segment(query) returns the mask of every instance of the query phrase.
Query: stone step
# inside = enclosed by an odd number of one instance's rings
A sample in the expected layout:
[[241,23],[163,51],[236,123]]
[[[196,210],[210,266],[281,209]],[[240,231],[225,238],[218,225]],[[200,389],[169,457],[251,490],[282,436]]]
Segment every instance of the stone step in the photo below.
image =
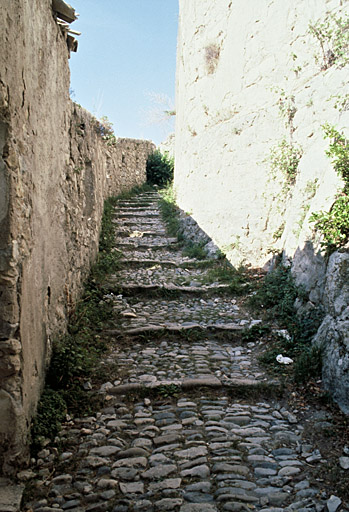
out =
[[115,211],[116,214],[122,214],[127,213],[139,215],[137,214],[154,214],[158,215],[159,211],[156,207],[152,206],[153,207],[146,207],[148,208],[142,207],[117,207]]
[[182,385],[184,381],[190,380],[194,381],[199,380],[199,385],[203,384],[202,379],[213,381],[218,385],[255,385],[270,382],[270,377],[263,368],[259,366],[257,356],[263,348],[264,343],[257,340],[253,342],[242,343],[240,330],[230,333],[202,329],[190,332],[191,336],[179,336],[179,331],[166,332],[158,331],[155,338],[156,330],[139,333],[135,333],[141,335],[133,337],[132,342],[119,346],[117,342],[104,364],[111,366],[116,379],[114,385],[138,384],[151,387],[172,384]]
[[165,230],[164,226],[159,220],[149,219],[140,221],[136,221],[125,219],[121,219],[117,221],[113,220],[112,222],[117,225],[117,229],[127,229],[135,231],[149,230],[160,229]]
[[186,258],[178,258],[178,260],[155,259],[137,258],[132,258],[131,256],[128,258],[124,258],[120,259],[120,263],[121,263],[123,267],[145,267],[145,268],[158,265],[162,266],[163,268],[167,267],[186,268],[208,268],[213,266],[216,264],[215,260],[198,260]]
[[167,289],[176,289],[183,288],[183,291],[197,291],[201,288],[204,292],[216,288],[218,292],[225,288],[229,288],[229,283],[221,283],[217,280],[213,279],[210,274],[213,261],[211,265],[203,266],[197,266],[191,267],[190,262],[184,263],[181,266],[175,263],[170,261],[170,267],[162,264],[160,260],[153,260],[153,266],[145,265],[145,268],[122,269],[116,272],[112,276],[112,282],[122,286],[124,282],[128,286],[134,286],[138,287],[147,286],[166,286]]
[[[123,261],[127,260],[138,261],[143,265],[143,262],[156,260],[157,261],[168,261],[177,263],[179,265],[185,265],[186,263],[195,265],[195,260],[191,259],[193,258],[183,256],[176,245],[172,245],[171,250],[167,247],[163,248],[159,248],[155,251],[148,248],[139,248],[141,247],[133,248],[122,248],[123,257]],[[202,260],[203,262],[208,260]]]
[[233,322],[224,324],[217,323],[217,324],[202,325],[194,322],[186,322],[185,325],[180,323],[167,323],[165,322],[161,324],[147,324],[143,326],[118,329],[106,330],[105,333],[110,336],[134,336],[145,335],[153,333],[176,333],[181,334],[189,331],[192,332],[214,333],[222,331],[232,333],[236,333],[252,326],[251,324],[246,325],[241,325]]
[[145,212],[141,212],[137,211],[131,212],[119,212],[116,210],[114,214],[115,219],[116,218],[136,218],[134,219],[141,218],[149,218],[147,217],[154,218],[159,218],[160,216],[159,212],[151,212],[153,211]]
[[243,393],[247,389],[263,390],[263,392],[281,390],[281,385],[280,381],[274,380],[270,380],[267,382],[262,382],[251,379],[229,379],[221,380],[214,376],[209,375],[195,378],[188,378],[181,380],[162,380],[154,382],[138,382],[119,385],[107,388],[105,392],[109,395],[126,395],[124,394],[140,391],[153,391],[174,386],[178,388],[178,392],[182,392],[198,388],[227,388]]
[[120,250],[126,249],[145,250],[151,250],[157,251],[157,250],[166,248],[170,249],[171,246],[174,251],[176,249],[175,245],[179,244],[178,243],[177,239],[158,239],[154,237],[153,239],[139,238],[122,237],[117,239],[116,240],[116,247],[120,248]]
[[113,296],[113,310],[117,316],[121,331],[128,331],[134,329],[149,329],[149,326],[156,326],[160,329],[169,329],[173,326],[178,330],[178,326],[187,327],[200,326],[204,328],[215,328],[227,326],[234,326],[247,327],[252,323],[259,323],[260,321],[251,318],[249,314],[239,307],[236,300],[229,296],[221,295],[215,298],[198,296],[190,294],[181,294],[180,297],[143,297],[133,297]]
[[116,280],[115,284],[109,279],[107,283],[108,290],[111,290],[113,285],[117,287],[118,291],[126,296],[138,294],[139,296],[146,294],[146,295],[159,296],[159,294],[166,294],[166,292],[176,292],[186,294],[190,294],[199,295],[203,294],[210,295],[223,293],[230,290],[229,285],[224,284],[201,286],[177,286],[171,283],[155,284],[149,284],[123,283],[119,284]]
[[152,230],[154,231],[147,230],[141,231],[129,229],[130,228],[125,227],[125,228],[117,230],[116,231],[116,236],[119,237],[123,237],[128,238],[126,237],[134,238],[153,237],[160,237],[158,236],[166,237],[168,233],[164,230]]

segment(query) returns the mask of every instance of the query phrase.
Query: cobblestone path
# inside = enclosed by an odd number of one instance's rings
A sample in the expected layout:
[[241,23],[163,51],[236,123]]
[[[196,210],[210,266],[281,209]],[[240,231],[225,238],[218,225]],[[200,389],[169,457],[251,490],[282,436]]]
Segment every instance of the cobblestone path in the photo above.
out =
[[242,343],[240,330],[258,324],[219,283],[205,285],[206,267],[182,255],[175,239],[168,237],[157,206],[157,195],[146,192],[135,199],[120,201],[115,213],[117,249],[123,252],[123,269],[110,277],[109,287],[115,313],[120,319],[118,329],[108,334],[115,337],[115,349],[102,363],[113,370],[113,378],[101,386],[105,406],[92,417],[68,420],[59,436],[65,450],[59,457],[59,463],[53,464],[57,449],[47,447],[40,452],[35,467],[41,482],[42,497],[24,505],[24,510],[32,509],[36,512],[76,512],[177,511],[181,512],[248,511],[336,511],[341,501],[324,490],[311,477],[309,469],[316,464],[326,464],[320,452],[303,438],[304,425],[299,421],[296,411],[274,398],[278,382],[272,381],[258,365],[257,355],[263,348],[258,340]]

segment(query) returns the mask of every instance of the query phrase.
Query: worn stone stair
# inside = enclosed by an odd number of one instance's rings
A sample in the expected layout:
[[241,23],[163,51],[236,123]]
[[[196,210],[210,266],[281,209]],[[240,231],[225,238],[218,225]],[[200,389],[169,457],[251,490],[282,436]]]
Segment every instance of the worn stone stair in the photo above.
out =
[[[57,441],[65,448],[56,461],[54,448],[46,447],[39,454],[34,467],[37,474],[36,486],[42,494],[23,505],[23,510],[39,512],[217,512],[234,511],[295,512],[335,512],[341,500],[314,481],[311,472],[314,465],[327,464],[320,452],[307,440],[299,413],[280,399],[280,383],[268,375],[258,362],[258,356],[265,348],[258,338],[245,342],[241,334],[261,321],[248,314],[239,300],[217,282],[207,284],[207,273],[215,263],[209,260],[201,263],[184,256],[177,242],[168,236],[157,206],[158,194],[146,193],[128,200],[120,200],[115,209],[116,250],[122,254],[120,270],[109,276],[105,285],[105,298],[112,303],[114,328],[105,329],[103,336],[108,337],[113,348],[101,362],[101,370],[105,369],[111,380],[95,388],[104,404],[87,418],[67,418]],[[88,382],[87,390],[95,385]]]

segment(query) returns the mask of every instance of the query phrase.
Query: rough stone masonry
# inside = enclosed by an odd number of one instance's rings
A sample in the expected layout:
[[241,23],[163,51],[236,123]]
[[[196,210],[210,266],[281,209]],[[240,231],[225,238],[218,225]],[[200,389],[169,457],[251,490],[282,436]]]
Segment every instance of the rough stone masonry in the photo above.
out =
[[57,23],[49,0],[37,0],[34,7],[32,0],[14,0],[0,4],[1,33],[0,80],[0,395],[0,471],[11,472],[16,464],[25,461],[28,429],[43,383],[45,371],[54,337],[65,328],[69,308],[77,298],[83,281],[97,252],[99,232],[104,198],[145,182],[145,165],[147,157],[154,147],[151,142],[117,138],[116,143],[110,146],[101,137],[100,125],[88,112],[71,102],[69,95],[69,76],[67,36]]

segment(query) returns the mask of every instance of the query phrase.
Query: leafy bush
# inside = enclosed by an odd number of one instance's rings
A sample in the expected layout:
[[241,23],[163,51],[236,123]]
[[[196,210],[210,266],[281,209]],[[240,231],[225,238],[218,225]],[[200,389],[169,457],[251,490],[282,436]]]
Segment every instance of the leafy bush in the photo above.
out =
[[332,252],[337,248],[345,244],[349,239],[349,198],[347,195],[343,195],[336,200],[328,213],[323,211],[313,213],[310,218],[310,221],[315,223],[315,228],[322,233],[323,239],[321,242],[321,246],[325,248],[330,252]]
[[147,161],[146,168],[147,182],[153,185],[157,185],[162,186],[168,183],[173,180],[174,166],[174,159],[169,156],[168,153],[162,154],[159,150],[155,150],[154,152],[150,154]]
[[345,183],[345,192],[348,193],[349,191],[349,141],[345,138],[344,134],[340,133],[335,127],[330,125],[327,123],[322,126],[324,133],[324,138],[327,138],[331,140],[329,147],[325,154],[330,158],[334,168],[338,174],[342,177]]
[[346,244],[349,239],[349,145],[348,141],[343,134],[339,133],[336,128],[328,124],[323,125],[324,137],[331,140],[329,148],[326,152],[327,156],[331,158],[331,162],[338,175],[344,180],[344,186],[341,195],[336,199],[329,212],[322,211],[313,213],[310,218],[310,222],[314,222],[317,230],[322,233],[323,237],[321,244],[328,252],[332,252],[337,248]]
[[321,51],[321,69],[324,70],[335,64],[339,67],[345,66],[349,61],[349,17],[337,17],[333,14],[328,14],[324,20],[309,24],[309,32],[316,38],[320,45]]

